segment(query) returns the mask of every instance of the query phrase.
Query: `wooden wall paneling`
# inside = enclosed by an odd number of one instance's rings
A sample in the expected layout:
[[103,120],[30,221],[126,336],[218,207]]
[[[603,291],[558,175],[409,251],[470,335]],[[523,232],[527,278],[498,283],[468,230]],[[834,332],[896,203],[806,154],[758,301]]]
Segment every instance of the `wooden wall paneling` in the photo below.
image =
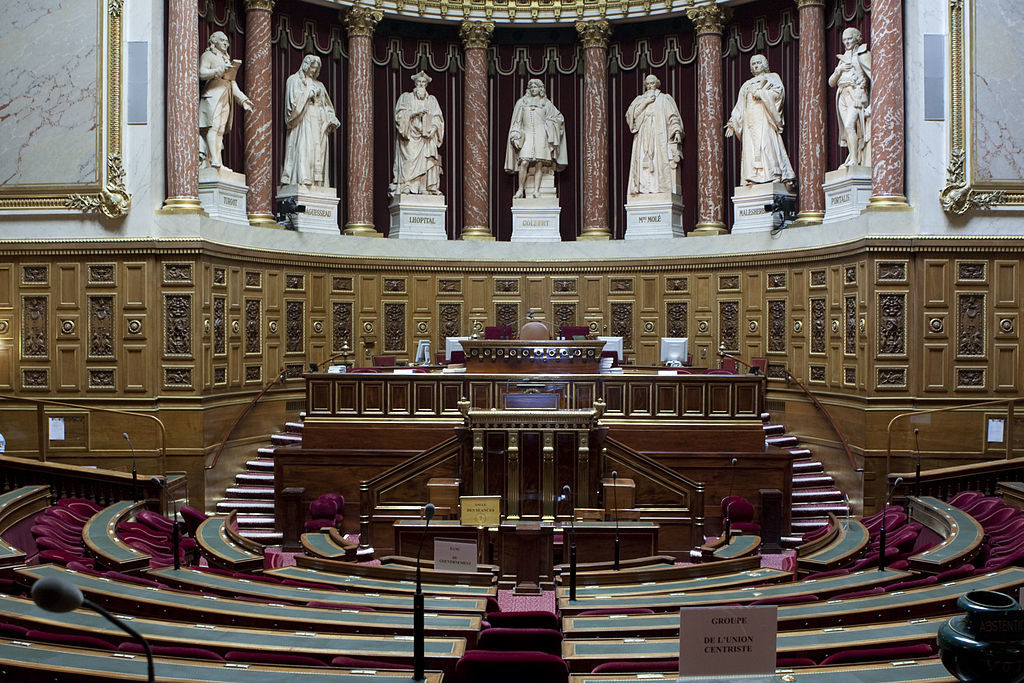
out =
[[638,310],[642,313],[656,313],[662,310],[661,304],[661,297],[660,276],[653,274],[644,274],[639,276],[639,282],[638,293],[640,306]]
[[629,392],[628,401],[628,415],[632,417],[643,417],[651,415],[652,411],[652,385],[648,383],[631,383],[628,388]]
[[680,410],[680,384],[676,383],[661,383],[655,382],[653,386],[654,399],[653,414],[658,415],[670,416],[673,415],[678,415]]
[[147,358],[147,346],[145,342],[139,343],[123,344],[123,359],[122,390],[127,393],[149,393],[149,388],[153,383],[153,378],[159,370],[158,364],[149,362]]
[[470,275],[467,282],[466,293],[467,312],[471,319],[482,322],[480,329],[481,335],[483,326],[490,325],[492,313],[490,303],[492,299],[492,285],[488,276],[482,275]]
[[447,415],[455,415],[459,414],[458,404],[464,397],[463,385],[461,381],[442,381],[440,384],[440,412]]
[[603,395],[606,405],[606,407],[604,415],[608,417],[615,416],[625,416],[627,408],[626,393],[626,383],[622,381],[605,381],[603,388]]
[[694,385],[690,384],[684,384],[682,391],[682,403],[681,414],[685,416],[700,416],[705,414],[706,390],[707,386],[706,382]]
[[311,314],[325,314],[327,310],[327,277],[325,273],[321,271],[312,271],[307,274],[308,288],[308,295],[309,309]]
[[417,415],[425,416],[438,415],[440,414],[439,404],[440,392],[435,392],[435,382],[419,382],[413,381],[411,385],[412,399],[412,412]]
[[359,392],[360,396],[359,403],[359,409],[361,413],[367,415],[379,414],[383,415],[386,411],[384,388],[384,381],[367,381],[359,382]]
[[14,280],[14,265],[11,263],[4,263],[0,265],[0,309],[13,309],[14,305],[14,293],[15,289]]
[[1020,275],[1020,263],[1015,261],[994,260],[993,265],[993,301],[995,306],[1017,307],[1019,303]]
[[387,393],[386,410],[388,415],[407,416],[412,414],[412,389],[411,382],[396,382],[392,381],[387,383]]
[[15,327],[12,323],[13,317],[5,315],[0,315],[0,329],[4,330],[0,335],[0,389],[10,391],[14,389],[13,382],[13,374],[15,366],[14,353],[16,346],[14,335]]
[[[603,276],[583,275],[580,279],[580,296],[586,313],[599,313],[603,315],[605,320],[609,320],[608,313],[604,306],[606,298],[604,295]],[[592,319],[589,315],[586,319]]]
[[84,368],[84,364],[80,362],[80,347],[79,344],[57,344],[55,376],[53,386],[56,391],[67,392],[75,392],[80,390],[82,384],[81,379]]
[[[550,322],[552,318],[549,293],[550,287],[548,275],[526,276],[522,293],[523,299],[523,313],[524,317],[531,309],[541,313],[537,317]],[[557,330],[552,331],[557,335]]]
[[81,294],[83,290],[83,284],[80,277],[80,263],[74,262],[72,263],[61,263],[56,265],[57,275],[57,295],[56,309],[77,309],[81,307]]
[[151,290],[148,282],[149,272],[149,264],[145,262],[126,262],[122,264],[124,270],[123,285],[121,289],[124,295],[124,307],[131,310],[147,308],[147,295]]
[[469,381],[468,398],[473,409],[488,409],[501,407],[494,403],[494,400],[491,392],[492,386],[490,382],[477,382]]
[[359,410],[358,393],[358,382],[350,381],[351,382],[324,383],[327,385],[336,384],[336,389],[333,398],[334,402],[333,406],[323,403],[322,397],[317,400],[315,405],[318,411],[323,405],[325,410],[333,410],[339,415],[357,415]]
[[1019,384],[1018,376],[1019,364],[1019,345],[1015,343],[1009,343],[1003,344],[997,343],[994,348],[993,359],[993,390],[997,392],[1017,392]]
[[945,259],[923,259],[923,304],[926,308],[937,307],[944,308],[948,306],[951,294],[949,272],[949,262]]

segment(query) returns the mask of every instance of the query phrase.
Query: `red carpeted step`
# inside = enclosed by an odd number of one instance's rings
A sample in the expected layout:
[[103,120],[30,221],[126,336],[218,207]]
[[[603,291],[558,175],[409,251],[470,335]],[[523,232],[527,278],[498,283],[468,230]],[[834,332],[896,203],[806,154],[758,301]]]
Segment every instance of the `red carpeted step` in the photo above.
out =
[[820,461],[810,460],[800,460],[792,462],[792,467],[794,475],[801,474],[821,473],[825,471],[823,465]]
[[246,463],[246,468],[251,471],[258,472],[273,472],[274,468],[274,462],[272,459],[261,458],[257,459],[249,460]]
[[780,436],[770,436],[765,439],[766,444],[769,445],[779,447],[791,447],[796,446],[799,442],[796,436],[788,435],[782,435]]
[[236,485],[243,486],[268,486],[272,488],[274,483],[274,475],[273,471],[246,471],[236,475]]
[[271,443],[276,446],[280,446],[297,444],[301,444],[302,440],[302,434],[282,433],[278,433],[271,436]]
[[239,529],[273,528],[275,523],[275,518],[273,515],[257,514],[238,514],[237,519]]
[[845,502],[828,502],[826,503],[794,503],[792,507],[792,517],[795,521],[798,518],[804,519],[809,518],[826,518],[830,511],[838,516],[845,517],[848,511],[848,508]]
[[233,510],[240,512],[270,514],[274,514],[274,500],[225,499],[217,503],[217,514],[226,514]]
[[802,519],[793,519],[791,526],[791,532],[796,538],[808,532],[815,530],[828,522],[828,518],[806,518]]
[[796,458],[810,458],[812,454],[811,450],[806,448],[791,448],[787,451]]
[[795,474],[792,479],[794,489],[799,488],[826,488],[835,486],[835,482],[833,476],[823,473]]
[[844,501],[843,494],[838,489],[832,488],[816,488],[812,489],[797,489],[792,492],[793,503],[827,502],[836,501]]
[[283,533],[269,529],[240,529],[239,532],[243,537],[256,541],[265,545],[280,545],[283,541]]
[[766,436],[777,436],[785,434],[785,429],[784,425],[778,424],[763,424],[763,431]]
[[225,494],[230,498],[234,498],[250,500],[255,499],[268,499],[273,501],[274,495],[274,486],[231,486],[226,489]]
[[301,433],[304,427],[303,422],[296,422],[290,421],[285,423],[285,432],[290,433]]

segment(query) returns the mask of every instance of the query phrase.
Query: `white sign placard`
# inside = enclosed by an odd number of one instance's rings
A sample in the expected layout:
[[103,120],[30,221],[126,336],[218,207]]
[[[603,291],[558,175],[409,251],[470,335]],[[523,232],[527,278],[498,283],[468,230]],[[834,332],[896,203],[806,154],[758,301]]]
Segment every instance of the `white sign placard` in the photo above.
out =
[[52,441],[56,441],[65,440],[65,422],[63,417],[49,417],[49,439]]
[[476,571],[477,551],[477,542],[438,538],[434,539],[434,569],[438,571],[466,573],[472,573]]
[[748,674],[774,674],[776,662],[777,606],[755,606],[750,607],[688,607],[680,610],[680,676],[722,676]]
[[994,419],[990,418],[987,422],[987,441],[990,443],[1001,443],[1004,439],[1004,419]]

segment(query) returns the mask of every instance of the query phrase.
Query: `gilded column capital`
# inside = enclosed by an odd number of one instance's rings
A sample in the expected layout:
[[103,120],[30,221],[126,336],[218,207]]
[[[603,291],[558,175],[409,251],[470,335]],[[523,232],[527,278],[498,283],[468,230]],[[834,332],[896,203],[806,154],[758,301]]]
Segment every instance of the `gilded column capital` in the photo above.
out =
[[730,18],[731,12],[726,8],[722,8],[716,5],[697,7],[687,9],[686,13],[695,26],[698,35],[708,33],[721,34],[726,22]]
[[343,21],[349,36],[372,36],[376,26],[381,20],[383,15],[381,11],[358,6],[353,6],[349,11],[344,14]]
[[813,7],[817,6],[824,7],[825,3],[824,0],[796,0],[797,9],[801,9],[805,7]]
[[492,37],[495,26],[494,22],[486,21],[463,21],[460,25],[459,32],[465,48],[487,48]]
[[276,0],[245,0],[245,10],[248,11],[261,10],[269,12],[273,10]]
[[606,47],[612,30],[609,22],[604,19],[599,19],[588,21],[580,21],[576,22],[575,27],[585,48],[592,47]]

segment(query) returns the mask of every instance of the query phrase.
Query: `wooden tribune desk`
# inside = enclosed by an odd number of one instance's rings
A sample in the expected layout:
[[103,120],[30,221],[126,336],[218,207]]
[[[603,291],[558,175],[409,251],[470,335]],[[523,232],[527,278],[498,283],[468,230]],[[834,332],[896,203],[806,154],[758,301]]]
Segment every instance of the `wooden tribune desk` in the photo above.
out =
[[466,373],[555,374],[597,374],[600,356],[606,342],[597,340],[559,340],[555,341],[541,340],[478,340],[461,341],[465,354]]

